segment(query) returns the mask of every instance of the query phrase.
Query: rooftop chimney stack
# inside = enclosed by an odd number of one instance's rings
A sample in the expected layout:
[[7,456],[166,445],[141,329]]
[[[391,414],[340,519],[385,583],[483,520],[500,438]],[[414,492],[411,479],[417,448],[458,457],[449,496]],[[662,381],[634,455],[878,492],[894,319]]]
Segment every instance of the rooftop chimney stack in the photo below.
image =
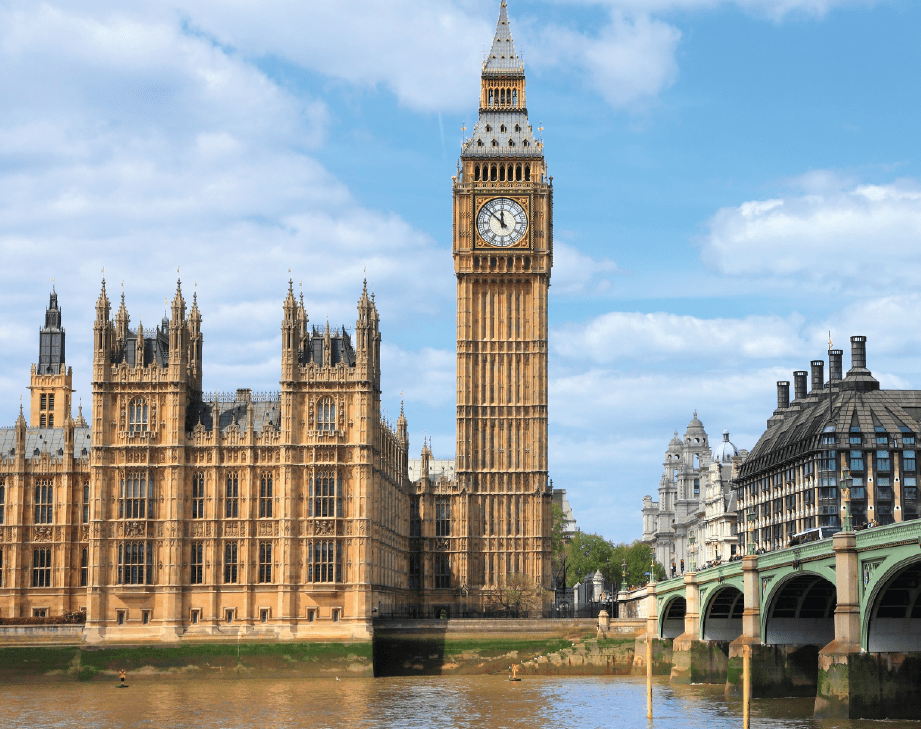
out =
[[794,399],[799,400],[805,398],[807,395],[807,384],[808,372],[804,371],[794,371]]
[[824,360],[813,360],[811,363],[811,391],[815,392],[823,390],[824,386]]
[[829,382],[835,382],[840,381],[843,377],[843,350],[837,349],[828,349],[829,363]]
[[777,399],[778,403],[777,406],[779,410],[789,408],[790,402],[790,385],[789,381],[777,381]]
[[851,358],[852,370],[866,369],[866,336],[851,336]]

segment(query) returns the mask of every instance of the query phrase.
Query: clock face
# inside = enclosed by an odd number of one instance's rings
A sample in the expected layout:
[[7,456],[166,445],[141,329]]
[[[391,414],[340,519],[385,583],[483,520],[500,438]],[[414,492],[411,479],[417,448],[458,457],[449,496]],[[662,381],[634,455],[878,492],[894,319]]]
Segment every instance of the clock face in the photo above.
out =
[[477,229],[481,238],[487,243],[494,246],[503,247],[511,246],[521,240],[527,230],[528,221],[526,212],[520,204],[508,198],[494,198],[485,203],[480,209],[477,218]]

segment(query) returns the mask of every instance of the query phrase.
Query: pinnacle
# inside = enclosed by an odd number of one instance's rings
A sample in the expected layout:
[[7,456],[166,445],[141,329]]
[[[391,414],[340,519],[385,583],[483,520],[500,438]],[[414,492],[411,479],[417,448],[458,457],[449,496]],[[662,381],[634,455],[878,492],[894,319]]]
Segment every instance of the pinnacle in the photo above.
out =
[[506,1],[502,0],[500,4],[500,10],[495,37],[490,51],[484,64],[484,74],[523,74],[523,64],[515,49],[508,18]]

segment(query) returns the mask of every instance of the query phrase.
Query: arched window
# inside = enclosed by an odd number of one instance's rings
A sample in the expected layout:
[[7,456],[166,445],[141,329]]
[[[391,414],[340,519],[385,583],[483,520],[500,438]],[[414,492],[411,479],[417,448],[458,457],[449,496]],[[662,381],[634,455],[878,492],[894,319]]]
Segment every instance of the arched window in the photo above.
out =
[[494,138],[491,143],[492,145],[492,147],[496,148],[499,146],[497,141]]
[[498,170],[497,165],[493,164],[491,167],[490,177],[491,181],[497,181],[498,177]]
[[129,403],[129,412],[128,429],[130,433],[146,432],[148,427],[148,407],[145,399],[141,398],[136,398]]
[[525,181],[530,181],[531,177],[530,174],[531,170],[530,169],[530,165],[525,165],[524,169]]
[[260,483],[260,491],[259,514],[259,518],[271,518],[273,514],[273,479],[271,474],[266,473],[262,475]]
[[336,410],[334,402],[331,398],[322,398],[317,405],[317,428],[322,431],[332,431],[336,430]]
[[506,177],[506,169],[504,165],[502,165],[499,169],[499,177],[500,181],[505,181]]
[[492,106],[493,104],[493,91],[491,88],[488,92],[488,106]]
[[515,144],[514,140],[510,138],[508,144],[509,147],[514,147],[515,145]]
[[515,177],[516,181],[521,181],[522,177],[522,169],[520,164],[518,164],[517,166],[516,164]]
[[5,485],[3,481],[0,481],[0,524],[4,524],[5,500]]
[[480,165],[475,165],[474,169],[475,173],[474,177],[475,181],[479,181],[480,179]]
[[517,106],[518,104],[517,89],[516,89],[512,91],[512,104],[513,106]]
[[500,132],[504,133],[508,130],[507,129],[504,123],[500,125]]
[[193,475],[192,486],[192,519],[198,519],[204,518],[205,482],[204,474],[198,473]]
[[237,518],[239,514],[238,504],[239,498],[239,479],[237,473],[232,473],[227,476],[226,482],[225,501],[225,514],[226,518]]
[[50,481],[40,481],[35,487],[34,514],[34,524],[51,524],[53,521],[53,487]]
[[528,147],[529,146],[529,142],[526,138],[524,141],[523,139],[523,145],[524,147]]

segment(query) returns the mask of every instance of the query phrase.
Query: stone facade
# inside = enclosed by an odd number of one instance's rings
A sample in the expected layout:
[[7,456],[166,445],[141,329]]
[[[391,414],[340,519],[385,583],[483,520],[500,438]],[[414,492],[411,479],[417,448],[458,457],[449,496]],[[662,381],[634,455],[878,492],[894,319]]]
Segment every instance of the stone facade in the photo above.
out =
[[[728,431],[724,431],[722,442],[712,451],[707,434],[695,411],[682,439],[676,431],[666,451],[663,476],[660,481],[658,502],[648,495],[643,498],[643,541],[649,543],[655,551],[656,559],[673,576],[691,570],[692,557],[696,567],[719,560],[727,560],[737,554],[736,511],[735,495],[730,486],[733,476],[748,453],[738,451],[730,441]],[[692,555],[691,537],[694,541]]]

